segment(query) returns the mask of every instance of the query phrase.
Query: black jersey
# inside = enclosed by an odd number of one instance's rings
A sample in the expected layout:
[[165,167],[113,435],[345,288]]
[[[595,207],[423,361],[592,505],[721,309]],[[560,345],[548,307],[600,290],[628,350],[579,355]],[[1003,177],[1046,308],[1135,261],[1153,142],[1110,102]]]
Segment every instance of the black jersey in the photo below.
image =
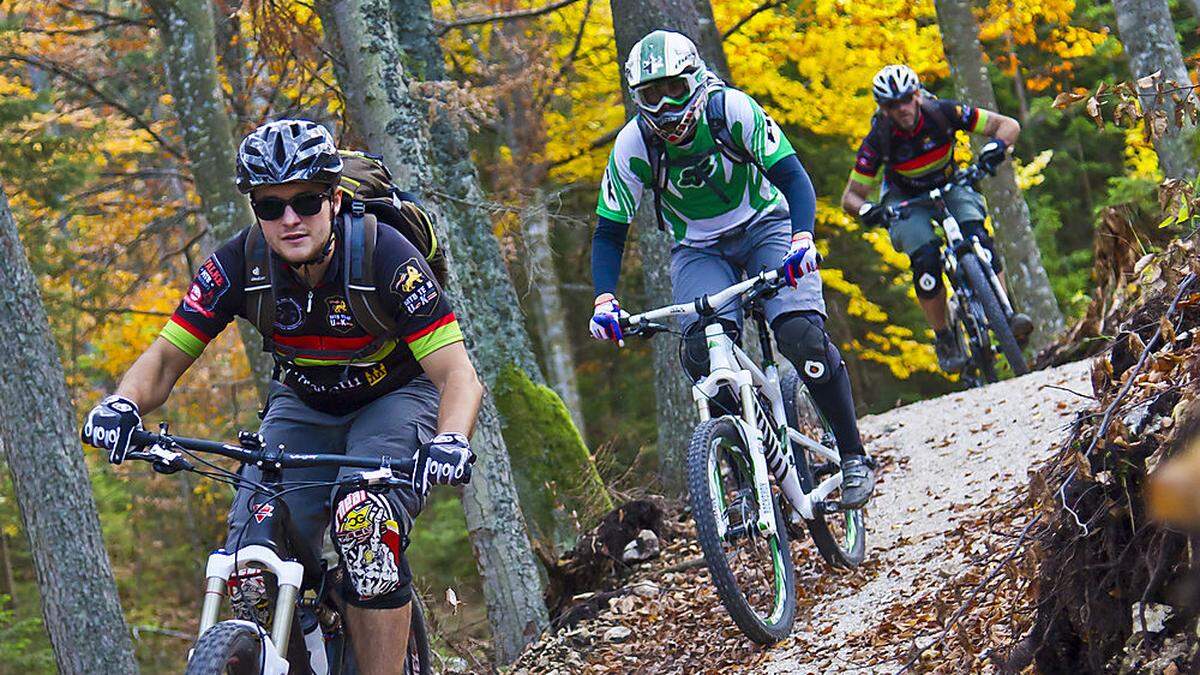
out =
[[914,130],[905,131],[881,116],[873,120],[872,129],[862,143],[849,178],[861,184],[872,186],[884,178],[887,184],[908,192],[928,190],[941,185],[950,178],[956,167],[953,158],[956,131],[961,130],[973,133],[982,133],[987,123],[987,112],[952,100],[935,99],[924,101]]

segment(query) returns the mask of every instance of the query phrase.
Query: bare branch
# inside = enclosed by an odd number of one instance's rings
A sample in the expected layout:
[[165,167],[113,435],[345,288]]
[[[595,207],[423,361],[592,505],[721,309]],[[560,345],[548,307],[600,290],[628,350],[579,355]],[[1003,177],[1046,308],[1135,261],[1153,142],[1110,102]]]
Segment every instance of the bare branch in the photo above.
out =
[[443,35],[452,30],[474,25],[518,19],[531,18],[543,15],[571,5],[580,0],[558,0],[542,7],[484,15],[479,15],[448,22],[437,22],[439,36]]
[[100,89],[92,82],[73,71],[70,67],[51,61],[29,56],[13,53],[2,53],[0,57],[0,61],[17,61],[46,71],[62,78],[87,90],[103,103],[116,109],[133,121],[138,127],[144,130],[167,152],[181,161],[187,160],[181,151],[173,146],[154,131],[152,127],[135,112],[126,105]]
[[555,160],[548,163],[547,167],[552,168],[566,164],[586,154],[591,151],[606,145],[614,140],[623,126],[607,132],[593,141],[586,147],[566,157]]
[[77,310],[97,315],[122,314],[146,316],[170,317],[173,313],[153,310],[141,310],[129,308],[109,307],[95,307],[76,303],[70,305]]
[[741,19],[733,26],[722,35],[722,41],[726,40],[742,28],[752,19],[759,14],[770,9],[783,5],[786,0],[768,0],[761,4]]

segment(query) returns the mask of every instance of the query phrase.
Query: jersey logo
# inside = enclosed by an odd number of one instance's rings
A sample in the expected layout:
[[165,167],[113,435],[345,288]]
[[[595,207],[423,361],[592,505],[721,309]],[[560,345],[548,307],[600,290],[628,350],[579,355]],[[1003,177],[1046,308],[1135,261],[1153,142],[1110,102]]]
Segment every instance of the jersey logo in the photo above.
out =
[[391,284],[391,291],[403,297],[402,303],[406,311],[413,316],[430,316],[437,304],[439,295],[436,283],[423,272],[415,256],[398,266]]
[[193,281],[183,300],[184,309],[198,313],[207,318],[212,318],[219,298],[227,291],[230,285],[229,280],[218,258],[214,255],[205,260],[197,272]]
[[298,301],[293,298],[287,297],[277,298],[274,324],[275,328],[282,331],[288,331],[296,329],[303,323],[304,317],[303,311]]
[[354,325],[352,316],[347,302],[344,298],[337,296],[333,296],[326,299],[328,321],[330,328],[338,332],[343,333],[349,332]]
[[680,188],[699,188],[704,187],[706,183],[705,179],[712,176],[715,172],[716,168],[716,163],[714,159],[714,155],[709,155],[702,161],[682,169],[678,183]]

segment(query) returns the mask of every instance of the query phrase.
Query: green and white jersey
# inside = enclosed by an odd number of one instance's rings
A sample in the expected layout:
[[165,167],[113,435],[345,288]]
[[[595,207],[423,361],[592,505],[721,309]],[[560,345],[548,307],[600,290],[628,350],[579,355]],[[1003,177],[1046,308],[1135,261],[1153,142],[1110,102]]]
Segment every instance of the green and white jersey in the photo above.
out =
[[[755,165],[734,162],[719,152],[706,119],[701,119],[692,142],[681,146],[667,144],[667,184],[662,196],[663,219],[671,227],[676,241],[691,245],[700,245],[710,242],[726,231],[753,222],[779,204],[783,197]],[[636,117],[628,122],[618,134],[603,177],[596,213],[619,223],[631,223],[646,189],[652,185],[651,168]],[[755,100],[740,91],[725,89],[726,120],[733,139],[768,169],[781,159],[794,154],[793,148],[778,126]],[[676,166],[676,162],[707,154],[707,160],[690,167]],[[700,171],[710,176],[706,183]],[[724,200],[709,184],[723,193]]]

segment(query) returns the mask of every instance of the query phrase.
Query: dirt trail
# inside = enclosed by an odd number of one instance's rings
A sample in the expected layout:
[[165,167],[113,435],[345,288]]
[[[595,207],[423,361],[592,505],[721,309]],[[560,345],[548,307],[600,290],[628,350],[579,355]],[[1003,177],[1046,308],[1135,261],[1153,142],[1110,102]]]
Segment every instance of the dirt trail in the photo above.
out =
[[884,470],[868,514],[868,554],[876,561],[859,584],[829,584],[808,575],[825,573],[827,568],[804,566],[805,575],[797,578],[798,588],[810,583],[822,592],[797,620],[793,635],[753,669],[764,673],[894,672],[898,667],[867,666],[889,648],[866,650],[864,639],[903,613],[893,612],[939,590],[941,581],[966,571],[965,556],[947,545],[947,535],[966,523],[980,523],[996,506],[996,498],[1015,494],[1027,481],[1027,471],[1034,463],[1049,456],[1050,446],[1064,437],[1064,431],[1082,398],[1063,389],[1091,395],[1087,362],[1039,372],[990,386],[910,405],[860,420],[863,432],[873,439],[868,448],[884,460]]

